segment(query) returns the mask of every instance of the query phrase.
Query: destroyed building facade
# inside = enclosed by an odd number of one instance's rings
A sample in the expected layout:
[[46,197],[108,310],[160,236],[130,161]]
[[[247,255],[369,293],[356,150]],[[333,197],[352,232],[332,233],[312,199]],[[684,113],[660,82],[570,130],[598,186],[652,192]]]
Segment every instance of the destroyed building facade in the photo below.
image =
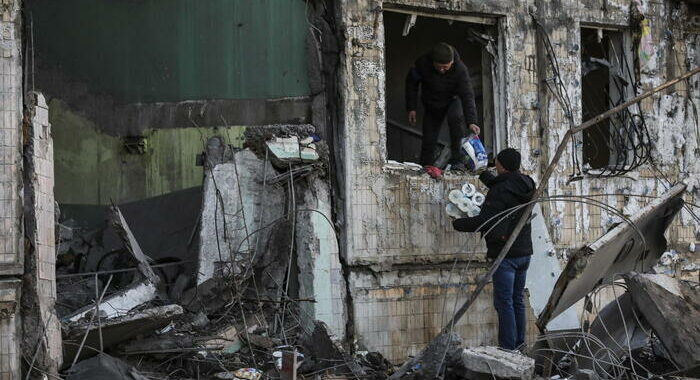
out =
[[[568,129],[700,65],[700,4],[696,1],[659,1],[295,0],[269,2],[175,0],[170,4],[147,2],[8,0],[2,2],[2,123],[0,127],[0,188],[2,231],[0,235],[0,375],[19,379],[22,366],[54,372],[74,360],[75,348],[61,350],[59,319],[75,326],[64,338],[71,344],[103,342],[89,321],[106,282],[125,294],[139,293],[122,304],[144,315],[166,309],[151,330],[167,328],[170,320],[183,313],[203,313],[220,299],[204,290],[226,276],[237,280],[226,285],[242,294],[252,287],[267,301],[299,300],[301,326],[311,332],[321,320],[339,340],[360,351],[378,351],[395,365],[418,353],[437,334],[489,267],[479,235],[454,232],[444,207],[449,191],[467,182],[480,186],[474,175],[450,173],[437,182],[408,162],[417,162],[421,131],[405,123],[403,77],[417,56],[442,39],[456,46],[472,75],[484,144],[492,153],[511,146],[523,154],[523,169],[538,182]],[[570,255],[624,223],[679,182],[685,204],[666,231],[667,248],[681,254],[690,265],[684,275],[697,275],[695,245],[700,239],[700,159],[700,75],[695,75],[574,137],[547,185],[546,198],[536,209],[532,227],[536,251],[529,281],[528,342],[538,335],[536,323]],[[468,346],[496,344],[497,322],[489,285],[454,329]],[[101,310],[104,326],[129,326],[135,315]],[[550,323],[561,328],[577,328],[580,310],[572,308]],[[113,201],[130,234],[124,239],[109,217]],[[136,308],[163,295],[186,310],[160,305]],[[95,274],[139,266],[140,271]],[[318,156],[301,154],[313,143]],[[299,161],[284,159],[295,148]],[[70,296],[55,305],[58,292]]]

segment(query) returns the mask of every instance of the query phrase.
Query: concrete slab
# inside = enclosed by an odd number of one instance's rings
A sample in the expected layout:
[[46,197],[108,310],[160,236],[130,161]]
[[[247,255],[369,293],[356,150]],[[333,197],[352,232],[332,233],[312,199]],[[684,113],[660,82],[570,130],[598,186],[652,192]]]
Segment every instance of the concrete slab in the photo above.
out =
[[664,233],[682,207],[683,203],[682,196],[686,187],[683,183],[670,189],[660,197],[655,199],[637,213],[629,218],[629,222],[622,222],[591,244],[585,245],[572,255],[558,280],[545,308],[538,318],[538,325],[543,328],[550,320],[563,312],[599,285],[612,283],[616,274],[629,272],[633,270],[646,271],[652,267],[668,246]]
[[700,311],[700,290],[697,286],[673,279],[663,275],[656,275],[629,273],[624,276],[631,297],[637,310],[648,322],[669,354],[669,358],[682,369],[694,368],[700,366]]
[[[103,344],[105,348],[111,347],[140,335],[149,334],[167,325],[176,317],[183,313],[182,307],[178,305],[168,305],[164,306],[151,308],[102,322],[101,328]],[[85,342],[85,347],[81,352],[80,357],[84,358],[92,356],[96,353],[95,349],[99,350],[100,346],[99,328],[96,322],[76,322],[66,326],[68,331],[64,337],[64,364],[70,364],[75,356],[78,348],[86,332],[89,333]]]
[[507,379],[520,379],[525,380],[532,379],[535,367],[535,360],[516,352],[502,350],[496,347],[484,346],[483,347],[467,348],[462,351],[462,363],[468,371],[478,374],[486,374],[496,378]]

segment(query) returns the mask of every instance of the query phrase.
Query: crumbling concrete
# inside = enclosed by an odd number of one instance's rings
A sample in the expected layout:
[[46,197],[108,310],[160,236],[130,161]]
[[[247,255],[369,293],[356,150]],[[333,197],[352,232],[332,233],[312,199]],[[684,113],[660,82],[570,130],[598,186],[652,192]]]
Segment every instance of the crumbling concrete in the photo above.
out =
[[485,374],[500,379],[516,379],[527,380],[533,378],[535,367],[535,360],[519,353],[502,350],[496,347],[485,347],[466,348],[461,352],[462,363],[467,371],[476,374]]
[[[124,290],[116,293],[104,299],[99,305],[100,318],[106,318],[104,319],[114,318],[125,315],[131,310],[146,302],[153,300],[156,295],[156,285],[149,281],[142,281]],[[96,310],[95,306],[89,305],[63,318],[65,321],[75,322],[92,315]]]
[[79,354],[80,359],[92,356],[97,352],[106,349],[144,334],[149,334],[167,325],[175,318],[183,313],[182,307],[178,305],[168,305],[150,308],[141,311],[129,313],[120,317],[110,319],[99,323],[86,321],[67,324],[65,338],[65,364],[72,362],[86,334],[85,347]]
[[56,261],[55,232],[53,149],[47,106],[43,95],[39,93],[31,93],[28,97],[31,102],[26,118],[30,120],[26,126],[27,139],[24,152],[25,208],[24,214],[26,243],[25,262],[25,273],[23,280],[22,314],[23,318],[22,351],[26,357],[32,358],[30,366],[40,372],[56,375],[62,361],[62,353],[60,324],[55,310],[56,292],[55,261]]
[[624,276],[631,297],[637,310],[650,325],[669,354],[670,359],[682,369],[692,369],[700,365],[700,310],[700,290],[696,284],[690,284],[662,275],[630,273]]
[[200,254],[197,281],[198,285],[215,276],[233,275],[240,280],[250,277],[254,272],[254,265],[270,242],[271,226],[280,221],[284,214],[284,190],[279,187],[265,186],[265,177],[274,175],[275,171],[269,163],[260,159],[250,150],[232,152],[215,139],[211,139],[207,147],[200,236]]
[[126,248],[136,261],[140,280],[135,282],[125,289],[112,294],[97,305],[85,307],[65,317],[65,321],[75,322],[98,310],[101,318],[113,318],[125,315],[133,309],[149,301],[153,300],[156,296],[157,286],[160,280],[149,265],[147,256],[143,252],[134,237],[118,207],[114,206],[111,209],[113,225],[118,234],[123,241]]
[[304,201],[297,204],[298,211],[296,222],[296,243],[297,263],[299,270],[299,298],[313,298],[315,302],[303,302],[301,306],[303,311],[300,317],[309,329],[313,328],[315,320],[323,321],[328,325],[332,333],[341,339],[345,339],[345,330],[347,318],[346,303],[346,284],[339,258],[338,241],[332,219],[330,199],[330,190],[326,182],[322,179],[315,176],[309,178],[296,188]]

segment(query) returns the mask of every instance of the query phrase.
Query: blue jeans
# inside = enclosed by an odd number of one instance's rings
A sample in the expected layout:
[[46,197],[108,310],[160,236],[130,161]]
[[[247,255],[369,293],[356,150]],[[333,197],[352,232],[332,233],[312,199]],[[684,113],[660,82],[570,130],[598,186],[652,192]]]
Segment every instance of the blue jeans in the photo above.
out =
[[505,258],[496,271],[493,276],[494,305],[498,315],[499,327],[498,333],[499,347],[512,350],[524,343],[526,323],[525,305],[523,301],[524,291],[526,279],[526,273],[530,263],[530,255],[525,257]]

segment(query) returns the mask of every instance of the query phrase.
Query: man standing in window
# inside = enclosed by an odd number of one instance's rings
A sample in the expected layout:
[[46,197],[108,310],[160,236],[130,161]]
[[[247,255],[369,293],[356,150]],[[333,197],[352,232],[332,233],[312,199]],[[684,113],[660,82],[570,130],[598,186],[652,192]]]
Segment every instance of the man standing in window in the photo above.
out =
[[[500,213],[531,201],[535,190],[535,184],[532,178],[520,172],[521,154],[514,149],[508,148],[500,152],[495,159],[497,176],[486,170],[480,175],[480,179],[489,189],[479,215],[474,217],[460,218],[453,221],[453,226],[457,231],[486,233],[487,257],[494,259],[498,256],[522,215],[522,208],[508,216],[507,212],[502,215]],[[526,274],[533,252],[531,234],[531,226],[529,221],[522,230],[493,276],[494,305],[498,314],[499,328],[498,338],[500,347],[512,350],[524,343],[526,324],[525,304],[523,300]]]
[[478,135],[481,129],[476,125],[477,117],[474,95],[468,70],[455,49],[446,43],[442,42],[434,46],[430,52],[418,58],[406,77],[406,101],[409,125],[415,126],[419,86],[422,91],[421,97],[425,110],[422,129],[423,133],[420,162],[428,174],[435,178],[441,177],[441,170],[434,166],[435,160],[435,148],[442,123],[446,116],[449,125],[451,155],[450,164],[457,170],[464,169],[464,164],[461,159],[460,142],[465,135],[464,128],[465,123],[472,132]]

